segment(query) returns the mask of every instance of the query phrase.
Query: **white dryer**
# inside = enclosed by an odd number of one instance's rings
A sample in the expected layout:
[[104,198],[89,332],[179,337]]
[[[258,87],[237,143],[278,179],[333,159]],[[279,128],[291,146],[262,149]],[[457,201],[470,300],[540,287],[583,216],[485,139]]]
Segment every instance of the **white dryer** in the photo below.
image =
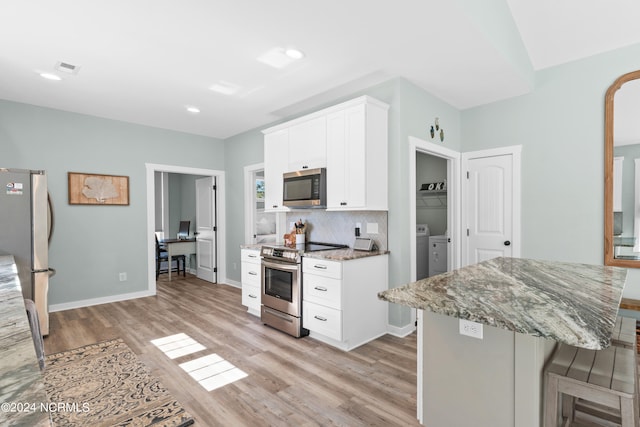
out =
[[416,280],[420,280],[429,276],[429,229],[427,224],[417,224],[416,229]]
[[447,257],[448,247],[448,237],[444,234],[439,236],[431,236],[429,239],[429,276],[433,276],[442,273],[447,272],[448,268]]

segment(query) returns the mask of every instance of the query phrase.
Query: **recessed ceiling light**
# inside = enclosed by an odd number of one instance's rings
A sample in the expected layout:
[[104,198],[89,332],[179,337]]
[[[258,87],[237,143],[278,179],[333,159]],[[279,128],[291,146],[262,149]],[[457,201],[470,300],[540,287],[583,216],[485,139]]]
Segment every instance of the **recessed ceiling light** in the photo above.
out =
[[228,82],[224,81],[220,81],[212,85],[209,89],[213,91],[226,95],[233,95],[237,93],[241,88],[241,86]]
[[[298,60],[303,58],[304,54],[300,51],[293,49],[285,49],[280,47],[276,47],[263,54],[257,58],[258,61],[275,68],[280,69],[285,67]],[[291,53],[287,52],[291,51]]]
[[44,73],[40,73],[40,75],[41,77],[49,80],[58,81],[62,80],[60,76],[56,75],[57,74],[42,72]]
[[289,57],[296,60],[302,59],[305,56],[303,52],[297,49],[293,48],[289,48],[285,50],[285,54]]
[[186,106],[186,110],[191,113],[195,114],[200,113],[200,109],[194,106]]

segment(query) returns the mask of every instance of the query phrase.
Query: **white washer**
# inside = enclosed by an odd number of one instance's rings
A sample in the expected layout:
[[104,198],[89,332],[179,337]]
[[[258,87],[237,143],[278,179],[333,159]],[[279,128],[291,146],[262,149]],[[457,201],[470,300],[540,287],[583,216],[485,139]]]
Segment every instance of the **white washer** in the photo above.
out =
[[429,229],[427,224],[417,224],[416,229],[416,280],[420,280],[429,276]]

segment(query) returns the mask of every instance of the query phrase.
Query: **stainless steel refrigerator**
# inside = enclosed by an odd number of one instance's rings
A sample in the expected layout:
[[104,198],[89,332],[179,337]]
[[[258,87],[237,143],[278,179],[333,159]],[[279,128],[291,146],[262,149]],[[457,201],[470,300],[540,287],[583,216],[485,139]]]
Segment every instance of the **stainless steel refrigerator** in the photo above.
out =
[[40,322],[41,335],[49,335],[48,291],[49,278],[53,271],[48,264],[48,245],[52,222],[51,208],[48,200],[47,177],[44,171],[0,168],[0,253],[13,255],[18,269],[18,274],[24,297],[34,301]]

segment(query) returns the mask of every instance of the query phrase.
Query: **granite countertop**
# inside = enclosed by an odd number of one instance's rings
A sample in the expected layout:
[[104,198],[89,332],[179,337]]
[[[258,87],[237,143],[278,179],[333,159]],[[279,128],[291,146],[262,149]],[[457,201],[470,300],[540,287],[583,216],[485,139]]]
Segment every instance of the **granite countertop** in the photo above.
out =
[[501,257],[428,278],[397,288],[381,292],[377,295],[382,300],[476,322],[534,336],[543,337],[578,347],[593,349],[608,348],[627,275],[626,269],[613,267]]
[[46,426],[50,425],[49,414],[42,410],[41,403],[46,405],[48,401],[44,387],[43,379],[39,367],[19,281],[17,277],[17,270],[12,256],[0,256],[0,361],[0,402],[3,406],[0,412],[0,425],[15,425]]
[[343,249],[330,250],[311,252],[305,252],[302,256],[309,258],[329,260],[340,261],[345,261],[352,260],[374,256],[384,255],[389,253],[389,251],[361,251],[348,248]]
[[[385,255],[390,252],[386,250],[366,251],[360,251],[349,248],[343,248],[345,249],[326,250],[310,252],[302,252],[302,257],[339,261],[345,261],[358,259],[373,256]],[[277,244],[243,244],[240,249],[260,250],[262,246],[282,246]]]

